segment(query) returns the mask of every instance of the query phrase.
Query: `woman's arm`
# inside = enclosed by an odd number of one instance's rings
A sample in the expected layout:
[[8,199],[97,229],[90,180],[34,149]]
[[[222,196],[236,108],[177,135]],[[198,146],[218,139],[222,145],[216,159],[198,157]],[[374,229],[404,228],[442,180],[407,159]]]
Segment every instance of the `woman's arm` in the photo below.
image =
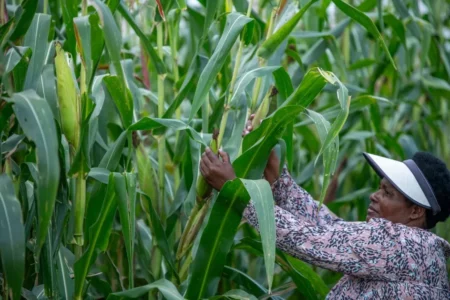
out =
[[[369,222],[336,222],[331,225],[317,225],[298,218],[289,212],[275,205],[276,234],[277,238],[276,242],[278,248],[304,261],[320,267],[354,276],[375,278],[383,280],[387,279],[392,280],[408,266],[408,261],[401,248],[400,235],[393,227],[392,223],[379,219]],[[243,214],[250,224],[258,228],[258,222],[254,206],[250,202]]]
[[325,205],[322,205],[319,212],[318,204],[306,190],[297,185],[285,167],[284,167],[280,176],[272,185],[272,189],[275,202],[278,206],[291,213],[301,220],[304,220],[314,224],[321,225],[329,224],[333,222],[341,219],[336,217]]

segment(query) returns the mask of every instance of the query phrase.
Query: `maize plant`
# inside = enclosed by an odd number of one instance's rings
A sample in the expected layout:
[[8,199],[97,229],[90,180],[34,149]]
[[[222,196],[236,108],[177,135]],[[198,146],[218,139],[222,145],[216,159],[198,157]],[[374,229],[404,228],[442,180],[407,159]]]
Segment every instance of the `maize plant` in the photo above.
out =
[[[1,166],[0,185],[0,291],[2,299],[114,299],[118,298],[179,299],[323,299],[341,275],[313,267],[276,249],[273,198],[268,182],[261,178],[270,153],[273,149],[298,183],[337,214],[350,220],[364,220],[370,188],[378,183],[367,168],[359,169],[363,151],[404,159],[418,150],[428,150],[450,161],[449,77],[450,73],[450,2],[442,0],[275,0],[0,0],[0,93]],[[228,152],[237,178],[227,182],[219,193],[210,188],[199,172],[200,155],[208,146],[217,154],[220,148]],[[261,234],[244,222],[242,214],[250,198],[256,203]],[[243,138],[242,133],[252,113],[254,130]],[[442,224],[435,230],[448,238],[450,224]]]

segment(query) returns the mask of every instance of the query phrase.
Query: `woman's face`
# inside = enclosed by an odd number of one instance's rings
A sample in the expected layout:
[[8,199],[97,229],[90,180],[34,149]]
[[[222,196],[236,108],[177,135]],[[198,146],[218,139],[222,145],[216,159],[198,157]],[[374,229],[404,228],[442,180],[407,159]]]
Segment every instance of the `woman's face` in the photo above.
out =
[[395,223],[407,224],[409,222],[409,218],[413,204],[404,196],[387,180],[383,178],[380,183],[379,190],[370,195],[370,203],[367,214],[366,220],[368,221],[372,218],[383,218]]

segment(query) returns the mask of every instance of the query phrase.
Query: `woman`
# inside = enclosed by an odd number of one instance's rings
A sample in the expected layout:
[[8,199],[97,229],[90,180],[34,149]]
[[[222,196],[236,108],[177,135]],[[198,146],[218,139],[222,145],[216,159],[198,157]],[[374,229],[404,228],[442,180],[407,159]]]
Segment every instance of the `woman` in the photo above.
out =
[[[278,248],[308,263],[331,270],[346,274],[330,292],[327,299],[450,299],[450,294],[446,266],[446,258],[450,257],[450,243],[427,230],[433,228],[438,221],[445,221],[450,214],[450,173],[444,162],[430,154],[421,152],[415,154],[412,160],[401,162],[366,153],[363,155],[381,178],[379,189],[371,195],[366,222],[348,222],[336,217],[324,206],[318,211],[318,205],[307,192],[297,185],[286,170],[279,177],[278,170],[279,162],[273,151],[264,172],[265,179],[271,184],[275,201],[276,241]],[[206,149],[200,162],[201,173],[213,188],[220,190],[225,182],[236,178],[227,153],[219,151],[221,159],[212,153],[210,149]],[[258,223],[254,206],[251,202],[243,213],[248,222],[258,229]]]

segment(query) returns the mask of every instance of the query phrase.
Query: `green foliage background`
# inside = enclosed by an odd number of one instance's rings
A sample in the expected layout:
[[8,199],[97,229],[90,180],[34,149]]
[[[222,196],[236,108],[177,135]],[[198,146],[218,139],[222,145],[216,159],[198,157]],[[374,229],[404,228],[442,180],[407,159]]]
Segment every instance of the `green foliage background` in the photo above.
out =
[[[113,298],[222,299],[323,299],[342,275],[310,266],[274,248],[272,197],[267,182],[259,179],[272,147],[285,162],[296,181],[338,215],[348,220],[365,220],[369,194],[378,184],[378,179],[363,160],[362,151],[399,159],[409,158],[417,151],[429,151],[450,163],[449,77],[450,73],[450,1],[446,0],[278,0],[253,0],[249,10],[249,0],[196,1],[174,0],[0,0],[0,69],[1,85],[0,120],[1,142],[0,211],[0,291],[3,299],[88,299]],[[227,183],[222,191],[205,198],[199,195],[209,192],[197,171],[200,155],[207,144],[229,152],[239,179]],[[251,197],[257,204],[263,236],[241,220],[243,209]],[[240,135],[250,113],[256,113],[262,124],[244,139]],[[433,231],[450,241],[450,221],[438,225]]]

